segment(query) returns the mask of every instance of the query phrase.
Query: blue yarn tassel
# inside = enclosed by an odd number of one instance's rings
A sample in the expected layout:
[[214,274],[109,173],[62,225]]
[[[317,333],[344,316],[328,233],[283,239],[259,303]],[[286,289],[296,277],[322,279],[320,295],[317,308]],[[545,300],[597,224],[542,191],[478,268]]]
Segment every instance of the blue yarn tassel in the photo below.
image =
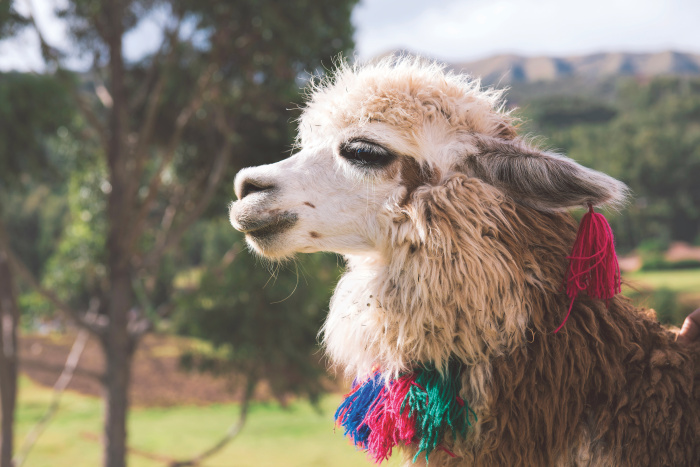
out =
[[350,436],[356,446],[363,448],[367,448],[367,440],[370,434],[371,430],[363,421],[366,415],[376,400],[384,386],[384,382],[378,370],[373,376],[354,389],[345,399],[338,408],[335,414],[335,419],[338,424],[343,426],[345,430],[343,435]]

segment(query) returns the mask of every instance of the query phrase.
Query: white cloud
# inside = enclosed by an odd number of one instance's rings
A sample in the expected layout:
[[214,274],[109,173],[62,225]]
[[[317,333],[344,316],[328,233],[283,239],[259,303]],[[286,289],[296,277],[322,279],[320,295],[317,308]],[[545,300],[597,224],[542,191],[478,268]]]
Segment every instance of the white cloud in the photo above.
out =
[[[38,37],[32,28],[28,27],[15,37],[0,42],[0,71],[16,70],[21,71],[44,71],[44,63],[41,56]],[[140,22],[135,29],[128,32],[124,37],[124,55],[127,60],[134,61],[157,50],[161,43],[163,27],[168,20],[167,10],[163,8],[157,8]],[[30,1],[37,24],[48,44],[65,52],[69,51],[70,41],[65,23],[58,19],[54,13],[57,7],[64,5],[64,0],[27,0],[16,2],[18,13],[28,15]],[[73,69],[86,69],[91,65],[90,57],[68,57],[67,66]]]
[[357,11],[354,18],[357,29],[356,41],[359,57],[367,58],[394,48],[405,48],[428,55],[449,60],[462,60],[478,58],[498,53],[519,53],[527,55],[566,55],[605,51],[655,51],[669,49],[700,51],[700,2],[696,0],[589,0],[585,2],[562,0],[495,0],[449,1],[415,4],[409,14],[404,10],[396,18],[391,15],[391,4],[398,10],[402,3],[385,0],[366,0]]
[[[0,41],[0,70],[4,71],[12,69],[22,71],[42,71],[44,67],[39,45],[39,39],[32,29],[28,27],[15,37],[9,40]],[[67,44],[66,32],[62,23],[55,18],[53,11],[59,3],[49,0],[26,0],[24,1],[15,1],[14,6],[20,14],[28,15],[30,7],[36,22],[46,41],[53,46],[61,48]]]
[[[700,0],[432,0],[363,0],[353,13],[353,21],[357,28],[356,38],[357,54],[362,58],[368,58],[391,49],[404,48],[430,56],[450,60],[468,60],[500,53],[518,53],[528,55],[567,55],[606,51],[657,51],[671,49],[700,52]],[[39,70],[43,68],[36,37],[29,30],[13,40],[0,42],[0,69]],[[132,61],[153,51],[161,41],[160,29],[166,16],[159,12],[125,37],[125,56]],[[66,0],[32,0],[37,18],[48,40],[60,48],[68,44],[65,28],[52,14],[55,4]],[[17,1],[18,8],[22,8],[24,1]]]

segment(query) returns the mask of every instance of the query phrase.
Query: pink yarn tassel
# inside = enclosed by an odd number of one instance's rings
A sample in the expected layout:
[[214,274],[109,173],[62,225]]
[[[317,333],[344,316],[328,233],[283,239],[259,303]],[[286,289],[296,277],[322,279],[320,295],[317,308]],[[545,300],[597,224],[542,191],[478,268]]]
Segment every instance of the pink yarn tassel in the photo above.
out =
[[566,292],[570,300],[570,305],[566,316],[561,324],[554,332],[561,330],[570,315],[575,299],[581,291],[585,291],[591,297],[608,300],[621,291],[621,283],[619,266],[614,246],[614,239],[611,227],[604,216],[593,211],[593,206],[589,204],[589,211],[582,218],[572,252],[568,259],[570,260],[566,283]]
[[380,463],[384,460],[388,460],[391,455],[393,448],[401,443],[410,444],[416,434],[416,423],[415,416],[409,416],[410,408],[404,404],[408,391],[415,378],[415,374],[411,373],[400,378],[383,389],[363,421],[371,430],[367,443],[368,451],[376,463]]

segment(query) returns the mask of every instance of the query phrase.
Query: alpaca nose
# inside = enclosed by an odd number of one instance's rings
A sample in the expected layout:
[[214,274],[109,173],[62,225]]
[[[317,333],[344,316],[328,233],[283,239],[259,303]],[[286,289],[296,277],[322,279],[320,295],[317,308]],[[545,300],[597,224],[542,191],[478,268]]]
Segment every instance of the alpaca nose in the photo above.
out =
[[235,192],[239,200],[241,200],[252,193],[265,192],[271,192],[276,188],[275,184],[270,182],[241,173],[236,179],[235,188]]
[[249,179],[244,181],[240,192],[239,199],[242,199],[252,193],[268,191],[272,191],[274,189],[274,185],[263,182],[256,180]]

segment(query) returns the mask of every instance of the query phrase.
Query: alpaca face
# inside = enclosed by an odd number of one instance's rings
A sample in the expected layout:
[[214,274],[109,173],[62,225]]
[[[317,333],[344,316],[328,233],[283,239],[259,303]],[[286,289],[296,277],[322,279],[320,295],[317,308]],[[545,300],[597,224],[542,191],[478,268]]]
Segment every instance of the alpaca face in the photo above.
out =
[[239,200],[231,206],[230,219],[233,226],[246,233],[247,243],[258,253],[271,258],[282,258],[299,252],[331,251],[343,254],[358,254],[369,255],[388,246],[387,235],[396,213],[394,208],[406,193],[406,180],[415,178],[416,164],[398,153],[389,140],[390,133],[365,129],[344,132],[332,141],[307,143],[296,155],[275,164],[244,169],[236,177],[235,190]]
[[424,242],[426,232],[419,232],[411,222],[416,216],[409,206],[434,187],[442,185],[456,175],[474,177],[496,188],[506,197],[541,210],[561,210],[569,207],[618,202],[625,197],[625,186],[605,175],[583,167],[563,156],[541,151],[517,137],[511,116],[502,110],[499,92],[481,90],[478,83],[461,76],[447,73],[439,66],[409,59],[398,59],[356,69],[341,67],[333,77],[315,87],[299,121],[299,153],[279,163],[242,170],[236,177],[235,190],[239,200],[230,207],[230,219],[233,226],[246,233],[247,241],[256,252],[271,258],[284,258],[298,252],[330,251],[350,255],[389,257],[397,244],[405,241]]

